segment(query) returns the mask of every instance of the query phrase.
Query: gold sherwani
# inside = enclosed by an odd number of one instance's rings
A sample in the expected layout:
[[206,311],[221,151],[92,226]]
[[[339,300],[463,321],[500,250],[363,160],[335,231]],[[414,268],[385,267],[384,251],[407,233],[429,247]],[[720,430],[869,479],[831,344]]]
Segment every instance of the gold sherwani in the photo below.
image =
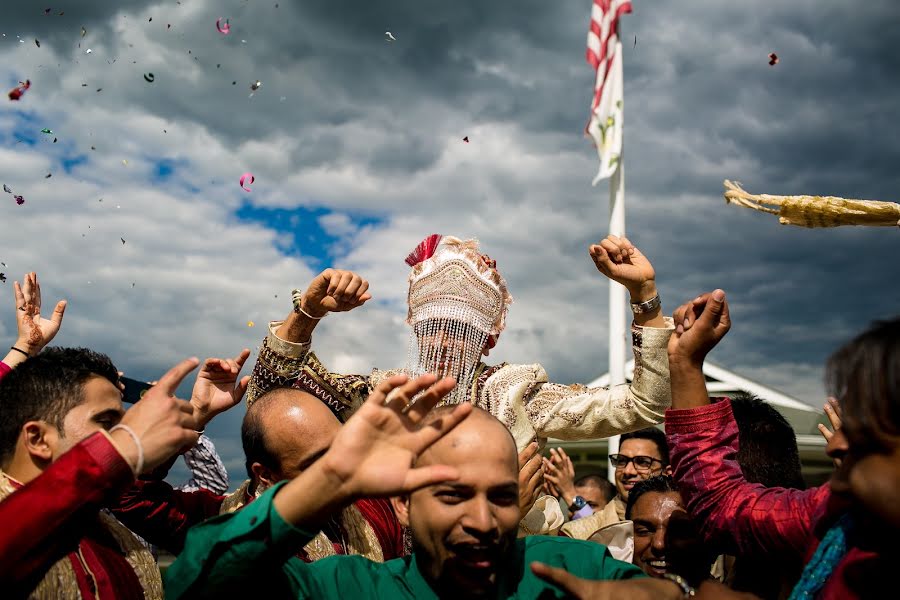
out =
[[[667,349],[668,340],[673,329],[671,319],[666,319],[667,328],[631,327],[635,364],[633,381],[610,389],[550,383],[543,367],[538,364],[520,365],[503,364],[494,366],[479,364],[471,383],[469,398],[475,405],[488,411],[505,424],[513,434],[519,451],[536,439],[542,446],[547,438],[574,440],[603,438],[636,430],[662,422],[671,401]],[[282,322],[272,322],[259,354],[247,394],[248,405],[265,392],[276,387],[292,387],[309,392],[327,404],[341,421],[345,421],[366,399],[370,391],[383,379],[398,372],[375,369],[370,375],[342,375],[329,372],[310,349],[310,343],[292,343],[279,338],[274,334]]]

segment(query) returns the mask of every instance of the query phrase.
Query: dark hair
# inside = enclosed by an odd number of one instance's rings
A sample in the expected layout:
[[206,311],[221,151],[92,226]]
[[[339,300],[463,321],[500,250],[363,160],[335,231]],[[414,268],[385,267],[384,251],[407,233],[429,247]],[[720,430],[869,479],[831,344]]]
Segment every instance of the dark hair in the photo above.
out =
[[591,473],[576,479],[574,483],[575,487],[599,487],[607,501],[609,501],[616,496],[616,489],[612,483],[603,475],[595,473]]
[[633,507],[636,503],[639,497],[647,493],[680,493],[672,477],[668,475],[659,475],[637,482],[630,492],[628,498],[625,515],[626,520],[630,520]]
[[826,365],[826,386],[832,396],[838,399],[843,415],[843,427],[851,432],[855,439],[867,439],[876,441],[888,435],[893,436],[900,434],[900,316],[889,320],[876,322],[868,329],[833,354]]
[[736,459],[740,466],[746,480],[752,483],[759,483],[769,487],[778,487],[802,489],[806,487],[802,477],[801,464],[794,430],[788,422],[774,407],[752,394],[740,392],[733,395],[731,402],[732,411],[739,431],[739,448]]
[[241,432],[241,438],[245,459],[245,466],[249,478],[253,479],[254,475],[251,468],[254,463],[258,463],[274,471],[280,471],[280,460],[267,445],[264,431],[263,414],[269,410],[271,404],[285,391],[290,388],[275,388],[265,393],[258,398],[248,407],[242,423]]
[[657,447],[663,463],[664,467],[670,465],[670,456],[665,434],[664,432],[656,427],[649,427],[632,432],[623,434],[620,436],[620,447],[628,439],[646,439],[655,443]]
[[43,421],[53,426],[64,436],[63,425],[66,415],[74,408],[84,402],[84,386],[91,377],[102,377],[116,385],[119,379],[118,372],[108,356],[83,348],[47,348],[38,355],[28,359],[11,371],[0,383],[0,461],[4,464],[13,457],[21,428],[29,421]]

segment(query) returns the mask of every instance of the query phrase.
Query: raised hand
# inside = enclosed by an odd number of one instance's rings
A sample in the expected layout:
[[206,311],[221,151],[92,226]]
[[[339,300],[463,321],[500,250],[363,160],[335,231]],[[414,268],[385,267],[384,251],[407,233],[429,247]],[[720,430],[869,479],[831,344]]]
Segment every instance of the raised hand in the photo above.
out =
[[627,238],[610,235],[597,244],[589,246],[589,252],[598,270],[607,277],[623,285],[628,289],[633,302],[643,302],[652,298],[657,293],[655,283],[655,272],[651,263]]
[[427,424],[422,424],[428,412],[456,386],[452,378],[437,379],[434,375],[427,374],[410,381],[406,375],[393,376],[380,383],[362,406],[343,426],[328,451],[321,459],[323,468],[338,485],[345,496],[350,498],[399,495],[410,493],[422,487],[454,479],[458,476],[456,469],[443,465],[413,466],[417,457],[462,421],[471,411],[470,403],[461,403],[451,412]]
[[309,285],[302,298],[301,308],[314,317],[320,317],[330,312],[342,312],[349,311],[362,305],[372,297],[367,291],[369,286],[367,281],[354,272],[329,268],[320,273]]
[[544,477],[553,487],[555,491],[555,495],[561,498],[565,502],[567,506],[571,505],[575,498],[576,494],[574,482],[575,472],[574,465],[562,448],[557,449],[551,449],[551,460],[544,459]]
[[45,346],[51,342],[60,329],[67,303],[65,300],[59,300],[49,320],[41,316],[42,303],[40,286],[36,273],[32,272],[25,275],[22,286],[16,281],[14,285],[18,338],[15,346],[33,356],[40,352]]
[[212,418],[238,404],[244,396],[250,380],[249,375],[238,380],[239,373],[250,354],[250,349],[243,349],[241,353],[232,359],[208,358],[199,373],[193,388],[190,403],[193,408],[198,430],[202,430]]
[[[199,434],[194,430],[198,429],[193,415],[194,409],[189,402],[175,398],[173,394],[182,381],[199,363],[195,357],[183,361],[171,369],[160,379],[159,383],[145,393],[141,400],[126,412],[121,421],[121,425],[126,425],[132,429],[140,441],[143,451],[144,464],[141,472],[147,472],[164,462],[183,448],[191,446],[197,442]],[[119,446],[125,453],[134,469],[138,461],[138,450],[131,437],[124,430],[116,430],[111,434]]]
[[706,356],[731,328],[729,309],[724,290],[717,289],[712,292],[704,294],[678,308],[674,313],[675,331],[668,341],[668,352],[670,360],[682,361],[695,366],[702,364]]
[[[832,429],[830,430],[823,424],[818,424],[817,428],[828,443],[837,431],[841,428],[842,422],[842,415],[840,407],[837,400],[833,397],[829,397],[823,407],[831,425]],[[840,468],[842,462],[842,458],[833,458],[835,468]]]
[[520,514],[522,518],[531,510],[540,495],[544,485],[543,473],[541,468],[542,458],[538,451],[538,446],[537,442],[532,442],[518,454],[519,472],[519,500]]

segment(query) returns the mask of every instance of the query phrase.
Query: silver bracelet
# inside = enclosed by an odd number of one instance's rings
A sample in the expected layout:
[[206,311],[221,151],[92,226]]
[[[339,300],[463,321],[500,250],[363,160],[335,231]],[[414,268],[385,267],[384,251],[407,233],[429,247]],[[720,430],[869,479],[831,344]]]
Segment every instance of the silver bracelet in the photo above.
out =
[[631,309],[634,314],[642,314],[652,312],[659,308],[661,305],[661,300],[659,294],[657,294],[652,298],[644,302],[636,303],[631,303]]
[[122,430],[131,436],[138,450],[138,456],[137,465],[135,469],[135,476],[139,475],[142,473],[144,465],[144,452],[142,444],[134,431],[129,426],[120,423],[111,428],[109,431],[110,435],[117,430]]
[[327,313],[319,317],[316,317],[308,313],[302,309],[302,292],[297,289],[293,289],[292,294],[293,308],[295,313],[302,314],[313,320],[320,320],[327,316]]
[[673,573],[665,573],[662,577],[678,585],[682,593],[683,599],[695,598],[697,590],[692,586],[681,576]]

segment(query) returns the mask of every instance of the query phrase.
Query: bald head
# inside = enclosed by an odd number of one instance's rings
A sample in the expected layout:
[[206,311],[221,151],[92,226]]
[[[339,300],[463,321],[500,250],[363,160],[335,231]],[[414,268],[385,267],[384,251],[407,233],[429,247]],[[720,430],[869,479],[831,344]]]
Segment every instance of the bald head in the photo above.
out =
[[252,478],[259,473],[259,468],[254,469],[253,465],[258,464],[269,472],[274,480],[289,479],[295,477],[326,451],[340,428],[340,423],[325,404],[307,392],[288,388],[278,388],[263,395],[248,408],[242,427],[242,437],[248,474]]
[[[419,456],[418,464],[455,464],[451,461],[455,456],[457,460],[462,456],[490,451],[501,462],[509,462],[514,472],[518,472],[518,457],[515,441],[511,433],[505,425],[487,411],[473,406],[472,412],[466,419]],[[432,410],[425,419],[426,425],[445,417],[454,410],[455,405],[445,405]]]

